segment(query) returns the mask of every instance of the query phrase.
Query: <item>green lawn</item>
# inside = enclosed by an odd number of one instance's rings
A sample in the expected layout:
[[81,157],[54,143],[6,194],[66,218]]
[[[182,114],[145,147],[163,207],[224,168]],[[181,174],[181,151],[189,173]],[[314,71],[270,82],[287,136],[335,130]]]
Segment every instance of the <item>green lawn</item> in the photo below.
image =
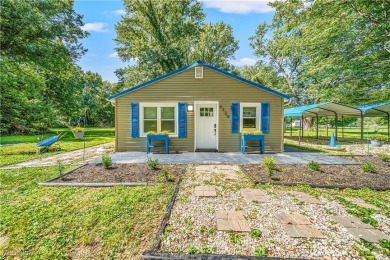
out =
[[[0,166],[8,165],[33,159],[70,151],[83,148],[83,139],[75,139],[69,128],[57,128],[51,129],[51,133],[40,135],[28,136],[24,135],[14,136],[4,136],[0,138],[2,144],[12,142],[25,142],[21,144],[0,147]],[[86,147],[88,147],[100,144],[114,141],[115,132],[114,128],[87,128],[86,137]],[[61,151],[51,151],[48,153],[41,154],[37,153],[36,143],[56,134],[66,132],[66,134],[58,143],[61,147]]]
[[2,186],[0,193],[1,216],[0,221],[0,251],[1,259],[11,258],[16,259],[110,259],[116,258],[123,259],[138,258],[143,251],[149,249],[174,188],[174,184],[162,184],[155,186],[131,187],[91,188],[57,187],[40,187],[37,183],[56,176],[56,167],[43,168],[6,170],[0,170],[0,179]]

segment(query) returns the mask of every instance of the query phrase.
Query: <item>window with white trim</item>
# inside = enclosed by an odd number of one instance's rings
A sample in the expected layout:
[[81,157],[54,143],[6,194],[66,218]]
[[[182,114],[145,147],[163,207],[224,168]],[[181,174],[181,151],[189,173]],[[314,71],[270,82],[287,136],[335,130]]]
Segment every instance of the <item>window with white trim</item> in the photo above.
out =
[[177,135],[177,104],[171,103],[141,103],[140,106],[141,106],[140,111],[141,111],[140,120],[141,121],[140,125],[142,136],[146,136],[146,132],[153,131],[159,133],[163,131],[169,131],[171,135]]
[[240,103],[240,129],[243,131],[254,130],[258,130],[259,128],[260,108],[260,103]]

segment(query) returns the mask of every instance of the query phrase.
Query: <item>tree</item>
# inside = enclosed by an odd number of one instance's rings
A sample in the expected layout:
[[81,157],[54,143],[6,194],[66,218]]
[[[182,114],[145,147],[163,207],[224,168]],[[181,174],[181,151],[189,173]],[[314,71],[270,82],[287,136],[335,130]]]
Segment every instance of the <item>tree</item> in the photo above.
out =
[[234,53],[238,48],[238,42],[234,38],[231,26],[227,25],[222,22],[216,24],[204,23],[204,14],[201,3],[195,0],[162,1],[152,0],[126,0],[124,3],[127,13],[116,26],[117,36],[116,41],[118,45],[117,49],[118,55],[123,61],[136,61],[136,64],[117,71],[121,86],[126,87],[133,86],[190,64],[200,59],[206,62],[226,69],[229,68],[229,59],[234,58]]
[[78,41],[88,35],[79,28],[83,25],[81,17],[73,10],[73,1],[30,1],[9,0],[1,2],[0,58],[1,68],[0,78],[2,85],[1,94],[1,118],[0,129],[2,133],[10,133],[15,131],[28,132],[28,128],[38,124],[49,126],[53,123],[55,117],[61,115],[69,115],[78,108],[76,100],[82,86],[78,84],[78,69],[75,64],[76,60],[86,51]]
[[[284,78],[296,105],[301,105],[320,102],[322,100],[333,100],[353,105],[358,102],[369,102],[377,91],[383,91],[389,87],[390,64],[389,59],[389,45],[388,38],[390,25],[388,12],[390,5],[387,1],[366,1],[346,0],[338,1],[316,0],[290,0],[286,1],[276,1],[269,4],[277,10],[271,24],[260,24],[251,42],[256,54],[276,69]],[[270,30],[273,34],[272,39],[267,39],[266,34]],[[381,100],[390,99],[388,95]]]

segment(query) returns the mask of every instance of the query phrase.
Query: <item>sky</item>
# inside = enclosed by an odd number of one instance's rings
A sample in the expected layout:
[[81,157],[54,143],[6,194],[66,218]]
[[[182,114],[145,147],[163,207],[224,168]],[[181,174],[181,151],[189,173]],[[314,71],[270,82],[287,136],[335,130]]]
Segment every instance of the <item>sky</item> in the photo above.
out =
[[[75,0],[75,11],[83,16],[84,25],[82,29],[91,33],[87,38],[82,40],[83,45],[89,51],[82,57],[78,63],[84,71],[92,71],[100,74],[103,79],[113,83],[119,81],[115,74],[115,70],[129,65],[130,63],[121,61],[117,56],[115,50],[116,44],[114,40],[116,37],[115,26],[121,19],[125,12],[122,1],[111,0]],[[263,21],[269,23],[272,19],[274,12],[267,4],[268,0],[201,0],[203,3],[203,9],[206,14],[205,21],[214,23],[221,21],[232,26],[235,39],[239,41],[239,49],[235,54],[235,60],[231,60],[231,63],[237,66],[250,65],[255,64],[256,58],[253,54],[253,49],[249,46],[249,42],[248,38],[254,34],[257,27]]]

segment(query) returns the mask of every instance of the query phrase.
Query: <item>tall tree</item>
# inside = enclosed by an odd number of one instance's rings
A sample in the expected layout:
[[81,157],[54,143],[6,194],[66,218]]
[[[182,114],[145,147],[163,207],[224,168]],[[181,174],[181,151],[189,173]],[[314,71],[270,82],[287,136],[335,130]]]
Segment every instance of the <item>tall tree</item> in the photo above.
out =
[[160,1],[156,0],[125,0],[126,14],[116,27],[117,33],[117,51],[120,58],[125,61],[136,61],[135,65],[120,69],[117,73],[123,87],[128,87],[180,68],[200,59],[206,62],[225,68],[229,68],[228,60],[234,57],[234,53],[238,48],[238,42],[234,38],[231,26],[227,25],[222,22],[216,24],[204,23],[204,14],[201,3],[195,0]]
[[1,91],[1,118],[0,129],[2,133],[23,130],[39,122],[48,125],[56,115],[67,115],[77,107],[77,102],[73,102],[74,98],[78,95],[82,86],[77,83],[78,69],[75,64],[76,60],[82,56],[86,51],[78,41],[88,35],[81,30],[82,22],[82,17],[73,10],[73,1],[60,1],[50,0],[44,1],[2,0],[0,16],[1,21],[0,38],[0,58],[1,68],[0,79],[3,87]]
[[[389,1],[367,1],[345,0],[338,1],[320,0],[289,0],[285,1],[275,1],[270,4],[277,10],[271,24],[261,24],[252,38],[252,46],[255,50],[255,54],[264,59],[270,65],[277,69],[284,78],[297,105],[320,102],[322,100],[333,100],[351,104],[359,102],[371,102],[377,91],[386,92],[389,86],[390,65],[389,60],[389,33],[390,23],[388,11],[390,7]],[[266,33],[272,31],[273,35],[271,39],[266,38]],[[388,95],[382,96],[382,100],[390,99]]]

